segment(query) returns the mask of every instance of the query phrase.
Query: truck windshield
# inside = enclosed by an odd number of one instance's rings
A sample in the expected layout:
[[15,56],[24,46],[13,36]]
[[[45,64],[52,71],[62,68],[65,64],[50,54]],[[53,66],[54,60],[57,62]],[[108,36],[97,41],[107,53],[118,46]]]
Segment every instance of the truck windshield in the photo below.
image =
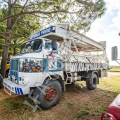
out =
[[35,39],[37,40],[33,40],[25,43],[21,45],[20,54],[24,53],[33,52],[41,52],[42,50],[42,43],[43,43],[42,39]]

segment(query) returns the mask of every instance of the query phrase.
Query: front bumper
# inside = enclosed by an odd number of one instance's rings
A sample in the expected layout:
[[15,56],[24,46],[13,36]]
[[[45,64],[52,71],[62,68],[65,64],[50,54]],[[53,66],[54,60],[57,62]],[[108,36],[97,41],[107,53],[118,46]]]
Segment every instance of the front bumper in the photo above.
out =
[[9,94],[5,89],[6,88],[10,90],[10,94],[12,92],[16,94],[24,95],[29,94],[30,90],[30,87],[26,86],[22,86],[15,83],[11,81],[7,78],[2,80],[4,81],[3,82],[4,90]]

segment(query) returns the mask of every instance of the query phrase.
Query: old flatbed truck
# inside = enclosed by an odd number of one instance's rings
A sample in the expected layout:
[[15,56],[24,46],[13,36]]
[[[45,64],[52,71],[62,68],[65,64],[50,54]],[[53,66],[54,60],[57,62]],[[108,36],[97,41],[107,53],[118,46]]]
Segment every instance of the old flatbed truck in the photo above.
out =
[[[37,102],[37,105],[42,109],[48,109],[56,105],[59,101],[62,95],[62,91],[66,91],[66,86],[64,85],[70,84],[74,84],[75,81],[86,81],[86,85],[89,90],[94,90],[99,82],[99,77],[107,77],[107,70],[106,47],[106,42],[97,42],[77,32],[70,29],[70,25],[67,23],[59,23],[49,27],[38,32],[34,34],[29,37],[29,41],[21,45],[20,54],[12,57],[10,61],[10,67],[9,78],[5,78],[3,81],[4,89],[10,96],[12,92],[17,94],[24,95],[28,95],[33,88],[33,96]],[[44,89],[44,92],[40,91]]]

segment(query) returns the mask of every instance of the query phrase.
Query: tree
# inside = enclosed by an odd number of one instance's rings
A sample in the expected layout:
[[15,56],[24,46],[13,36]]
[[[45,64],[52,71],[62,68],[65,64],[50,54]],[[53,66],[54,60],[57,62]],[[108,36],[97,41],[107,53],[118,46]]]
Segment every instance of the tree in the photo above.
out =
[[7,9],[8,9],[7,16],[3,17],[5,18],[0,19],[0,23],[1,22],[7,21],[7,26],[5,34],[5,44],[2,58],[2,62],[1,69],[2,69],[1,73],[3,77],[5,74],[6,62],[8,55],[9,48],[11,39],[11,36],[12,30],[19,19],[24,15],[32,14],[33,15],[36,17],[40,16],[39,17],[39,19],[43,25],[47,24],[54,23],[57,21],[61,22],[65,22],[65,20],[69,21],[71,23],[72,27],[72,29],[81,30],[85,29],[84,30],[86,31],[89,30],[91,22],[98,17],[101,17],[105,10],[104,6],[105,4],[103,0],[75,0],[33,0],[35,1],[29,0],[8,0],[8,2],[4,0],[3,1],[1,4],[5,4]]
[[[0,34],[0,57],[2,54],[2,50],[4,46],[3,47],[4,43],[5,39],[4,41],[5,37],[4,34]],[[7,28],[6,21],[3,22],[1,22],[0,25],[0,29],[1,33],[7,32],[6,31],[6,26]],[[5,18],[5,15],[7,12],[4,8],[2,9],[0,9],[1,13],[0,11],[0,18],[1,20],[4,16]],[[2,14],[3,13],[5,14]]]
[[10,45],[13,49],[13,55],[16,55],[18,53],[20,46],[23,42],[27,41],[29,36],[34,30],[38,28],[41,29],[41,27],[39,25],[41,24],[38,17],[35,19],[34,16],[30,15],[25,15],[22,17],[20,17],[13,29],[12,32],[13,34],[14,32],[14,35],[11,39],[11,43]]
[[[37,18],[35,19],[33,15],[25,15],[19,18],[19,19],[12,30],[12,34],[11,32],[12,35],[11,40],[10,49],[15,48],[13,49],[20,48],[20,46],[23,42],[27,41],[30,34],[34,32],[33,31],[37,29],[37,28],[41,29],[39,25],[42,23],[39,22],[39,18]],[[2,23],[0,23],[0,33],[1,31],[0,38],[0,48],[2,52],[3,48],[5,41],[4,37],[6,28],[7,26],[6,27],[6,22]],[[1,11],[0,18],[2,15],[3,17],[6,12],[4,12],[8,10],[7,9],[3,9],[5,8],[1,9],[2,13]],[[9,51],[14,54],[10,54],[12,55],[14,55],[16,54],[12,52],[14,51]],[[1,53],[0,55],[1,57]]]
[[[28,38],[32,31],[33,31],[38,28],[39,28],[39,18],[34,19],[36,18],[32,15],[24,15],[23,17],[22,15],[16,23],[13,29],[12,28],[11,36],[11,40],[9,48],[9,54],[7,55],[16,55],[19,51],[20,45],[24,42],[28,40]],[[4,39],[6,34],[5,30],[6,31],[7,24],[6,26],[6,21],[3,22],[1,22],[0,25],[0,33],[1,31],[0,38],[0,57],[2,54],[3,48],[5,43],[5,39]],[[0,15],[0,17],[6,16],[5,15],[5,14],[7,11],[7,9],[3,8],[0,10],[2,11]]]

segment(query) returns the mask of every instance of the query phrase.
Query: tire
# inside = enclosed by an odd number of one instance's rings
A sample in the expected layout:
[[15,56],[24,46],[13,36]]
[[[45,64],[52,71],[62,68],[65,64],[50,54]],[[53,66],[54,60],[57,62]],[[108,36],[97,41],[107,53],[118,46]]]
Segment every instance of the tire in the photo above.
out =
[[98,79],[96,74],[94,72],[91,76],[91,78],[87,78],[86,81],[86,83],[88,90],[92,90],[96,88],[97,87]]
[[0,88],[3,88],[3,78],[0,74]]
[[[44,95],[37,87],[35,90],[34,95],[33,93],[34,97],[34,100],[36,103],[35,96],[38,102],[39,100],[40,103],[37,102],[37,104],[41,109],[46,110],[52,107],[57,105],[59,103],[62,93],[62,88],[60,83],[56,80],[49,80],[49,82],[47,83],[42,84],[44,85],[40,87],[44,92]],[[45,87],[43,88],[43,86],[45,86],[47,87]],[[50,88],[47,88],[48,87]]]

